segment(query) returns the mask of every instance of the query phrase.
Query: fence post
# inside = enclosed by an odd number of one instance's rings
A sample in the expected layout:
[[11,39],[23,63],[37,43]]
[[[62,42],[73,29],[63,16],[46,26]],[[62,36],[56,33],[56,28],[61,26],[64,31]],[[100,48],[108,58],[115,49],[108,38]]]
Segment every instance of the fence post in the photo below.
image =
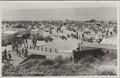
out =
[[55,53],[57,53],[57,49],[55,47]]
[[72,50],[72,53],[73,63],[75,63],[74,54],[74,50]]
[[35,47],[34,45],[34,49],[35,51]]
[[31,46],[30,44],[30,48],[31,50]]
[[52,51],[50,47],[50,49],[50,54]]
[[39,47],[38,45],[38,49],[39,51]]
[[41,48],[41,51],[43,51],[43,45]]
[[27,47],[28,49],[28,44]]
[[45,49],[46,53],[47,51],[47,46]]

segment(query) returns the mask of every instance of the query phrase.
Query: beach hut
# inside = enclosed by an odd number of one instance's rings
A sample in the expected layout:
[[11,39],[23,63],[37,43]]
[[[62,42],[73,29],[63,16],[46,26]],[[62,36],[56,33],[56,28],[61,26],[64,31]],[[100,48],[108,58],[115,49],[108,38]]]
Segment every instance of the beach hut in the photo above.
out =
[[117,46],[117,37],[112,37],[104,39],[103,39],[100,44],[108,45]]
[[17,36],[18,31],[8,30],[3,32],[2,33],[2,41],[8,42],[15,38],[16,34]]

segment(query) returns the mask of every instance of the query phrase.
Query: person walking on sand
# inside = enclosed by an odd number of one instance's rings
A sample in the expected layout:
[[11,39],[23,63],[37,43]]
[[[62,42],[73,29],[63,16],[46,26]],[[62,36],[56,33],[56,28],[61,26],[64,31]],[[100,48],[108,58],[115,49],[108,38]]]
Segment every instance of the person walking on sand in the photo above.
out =
[[9,50],[8,53],[8,60],[10,61],[12,57],[12,56]]
[[7,50],[5,48],[4,53],[4,57],[6,61],[7,59]]
[[25,56],[25,48],[23,46],[22,51],[22,56]]
[[79,41],[77,51],[81,51],[82,49],[81,44],[82,46],[83,42],[81,39],[80,42]]
[[26,47],[25,52],[25,57],[28,57],[28,49]]

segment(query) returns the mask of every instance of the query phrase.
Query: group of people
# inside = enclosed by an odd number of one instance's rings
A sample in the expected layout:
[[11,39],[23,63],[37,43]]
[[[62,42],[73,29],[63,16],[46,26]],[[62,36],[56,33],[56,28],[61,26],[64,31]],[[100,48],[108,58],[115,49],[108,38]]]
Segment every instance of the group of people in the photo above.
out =
[[2,53],[2,60],[5,61],[10,62],[8,61],[12,60],[12,56],[9,50],[8,49],[8,52],[6,48]]
[[[93,19],[94,20],[84,21],[63,20],[49,20],[33,21],[2,21],[3,26],[5,26],[9,28],[10,26],[14,28],[18,28],[16,27],[22,28],[26,28],[24,29],[30,28],[30,29],[26,35],[22,35],[22,37],[16,37],[16,39],[12,45],[13,50],[17,52],[15,53],[19,56],[24,58],[28,56],[28,47],[26,46],[23,47],[22,44],[28,44],[27,38],[31,36],[31,40],[33,44],[33,46],[36,46],[37,42],[37,40],[42,39],[46,42],[52,41],[54,37],[58,37],[62,39],[63,40],[67,40],[67,38],[70,38],[79,39],[86,42],[93,42],[96,38],[96,41],[100,42],[103,38],[107,38],[113,36],[117,34],[117,22],[113,21],[97,21]],[[5,49],[4,53],[3,51],[2,54],[2,59],[8,61],[12,59],[12,56],[10,52]],[[41,34],[32,35],[31,33],[30,33],[32,29],[36,29],[40,29],[38,30],[42,32],[37,32]],[[80,44],[81,45],[84,43],[82,42],[81,42],[78,47],[77,50],[81,50]],[[42,31],[46,33],[50,32],[49,33],[46,37],[42,37],[46,35],[41,33],[43,32]],[[97,37],[98,35],[98,39]]]
[[[30,28],[31,30],[36,28],[37,29],[41,30],[47,33],[48,32],[49,32],[49,34],[53,36],[54,34],[55,36],[57,32],[57,35],[62,34],[60,33],[66,34],[66,33],[74,38],[75,38],[79,39],[77,37],[79,36],[78,32],[82,32],[83,35],[82,36],[86,42],[86,38],[88,42],[89,40],[97,38],[98,37],[94,37],[97,35],[100,37],[97,39],[106,38],[111,36],[115,36],[113,35],[117,34],[117,22],[115,21],[98,21],[94,19],[91,19],[87,21],[76,21],[65,19],[67,20],[47,20],[31,21],[4,21],[1,23],[5,24],[10,25],[7,27],[12,26],[15,28],[16,27],[17,29],[18,25],[20,27],[21,25],[21,28]],[[67,34],[66,36],[64,35],[60,36],[61,39],[65,39],[67,38]],[[38,39],[33,38],[32,41],[35,46],[36,44],[36,40]],[[70,34],[66,31],[72,31],[72,34]],[[48,41],[48,39],[45,40]],[[38,33],[37,36],[38,38]],[[46,31],[47,29],[47,32]],[[65,31],[67,32],[64,32]]]
[[28,48],[26,47],[19,46],[15,45],[17,46],[14,45],[14,49],[13,47],[11,51],[6,49],[2,52],[2,61],[4,61],[5,63],[5,61],[10,63],[10,61],[15,61],[12,59],[13,55],[11,55],[15,53],[10,53],[14,51],[15,51],[18,56],[19,57],[24,58],[28,57]]
[[[18,35],[14,38],[15,39],[11,41],[11,45],[12,45],[10,50],[8,50],[7,45],[6,43],[5,48],[6,48],[2,53],[2,60],[5,61],[9,62],[10,64],[10,61],[15,61],[13,59],[13,55],[15,51],[16,53],[19,57],[24,58],[28,57],[28,53],[27,42],[23,37],[22,34],[20,37],[20,34]],[[18,38],[18,36],[19,36],[19,37]],[[12,52],[13,52],[13,53],[12,54]]]
[[27,56],[28,58],[28,49],[24,47],[18,47],[16,50],[16,54],[20,57],[26,58]]
[[[16,52],[16,53],[19,57],[23,57],[23,58],[28,56],[28,51],[27,42],[22,39],[22,36],[16,39],[19,39],[13,43],[12,46],[12,50]],[[21,41],[20,42],[20,40],[21,40]]]
[[37,36],[33,35],[31,35],[31,39],[33,46],[36,46],[37,42]]

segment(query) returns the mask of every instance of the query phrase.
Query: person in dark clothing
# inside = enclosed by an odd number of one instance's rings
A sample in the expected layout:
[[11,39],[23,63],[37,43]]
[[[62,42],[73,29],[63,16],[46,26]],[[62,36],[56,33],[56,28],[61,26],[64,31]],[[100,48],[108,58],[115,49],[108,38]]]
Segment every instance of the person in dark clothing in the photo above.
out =
[[5,48],[4,53],[4,57],[6,61],[7,59],[7,50]]
[[82,42],[78,43],[77,51],[81,51],[82,49],[81,45],[83,44],[83,41],[80,41]]
[[13,43],[12,45],[12,49],[13,51],[15,47]]
[[12,57],[12,56],[10,52],[9,50],[8,53],[8,59],[9,61]]
[[17,48],[17,52],[16,50],[18,56],[21,56],[21,52],[20,48]]
[[2,52],[2,60],[4,60],[4,52]]
[[19,53],[18,48],[16,50],[18,56]]
[[25,50],[23,47],[22,52],[23,57],[24,56]]
[[28,57],[28,49],[26,47],[25,52],[25,57]]
[[25,38],[26,44],[28,43],[27,38],[28,37]]
[[35,38],[34,43],[35,48],[36,46],[36,44],[37,40]]

